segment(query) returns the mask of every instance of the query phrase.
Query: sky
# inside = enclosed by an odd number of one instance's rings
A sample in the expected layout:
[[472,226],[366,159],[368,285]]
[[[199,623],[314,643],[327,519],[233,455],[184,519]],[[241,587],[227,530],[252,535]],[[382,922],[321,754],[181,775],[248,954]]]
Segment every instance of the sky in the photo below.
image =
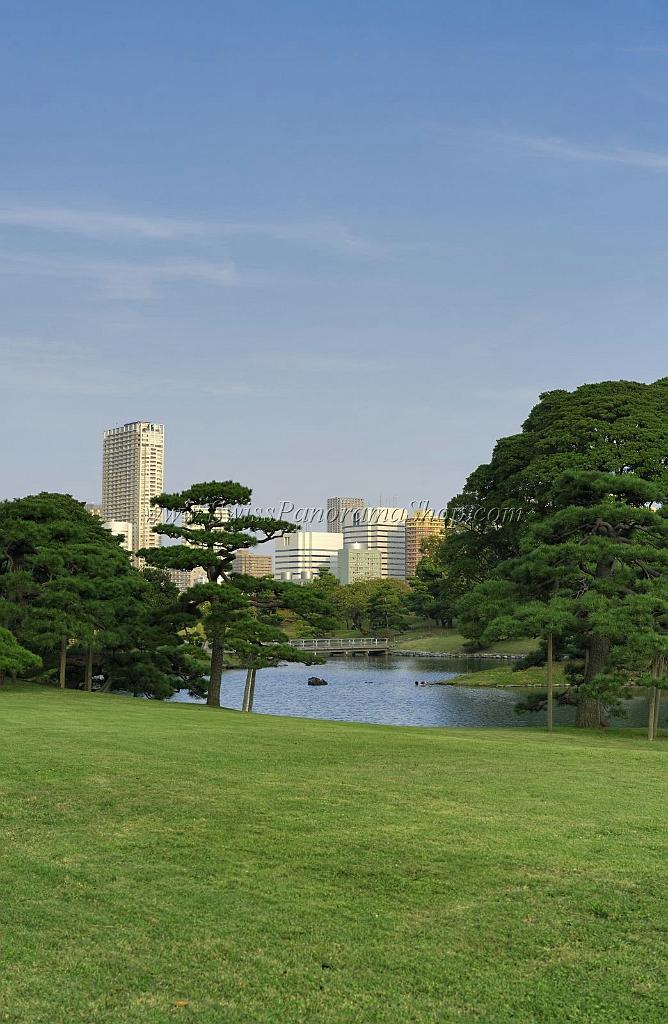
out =
[[257,505],[322,505],[328,495],[363,495],[370,503],[444,505],[478,464],[488,460],[496,438],[516,432],[541,392],[606,379],[654,380],[668,374],[668,7],[664,2],[360,0],[159,0],[101,2],[0,0],[0,417],[4,444],[0,461],[0,498],[52,489],[92,502],[100,498],[102,431],[141,418],[166,424],[166,488],[173,491],[199,480],[234,479],[252,487]]

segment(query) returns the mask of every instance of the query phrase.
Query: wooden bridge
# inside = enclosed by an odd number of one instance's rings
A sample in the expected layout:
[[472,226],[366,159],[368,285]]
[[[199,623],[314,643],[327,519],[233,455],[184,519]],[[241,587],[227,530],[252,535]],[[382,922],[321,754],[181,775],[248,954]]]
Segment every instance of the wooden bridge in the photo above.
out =
[[290,645],[303,650],[332,655],[339,654],[362,654],[371,655],[388,653],[390,642],[388,638],[373,638],[311,638],[290,640]]

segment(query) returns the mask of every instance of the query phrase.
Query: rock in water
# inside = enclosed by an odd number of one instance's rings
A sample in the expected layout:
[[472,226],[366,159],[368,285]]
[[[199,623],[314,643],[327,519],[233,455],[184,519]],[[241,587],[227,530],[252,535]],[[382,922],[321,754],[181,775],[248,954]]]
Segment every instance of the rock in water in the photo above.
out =
[[314,676],[309,678],[307,681],[307,685],[312,686],[324,686],[329,685],[325,679],[318,677]]

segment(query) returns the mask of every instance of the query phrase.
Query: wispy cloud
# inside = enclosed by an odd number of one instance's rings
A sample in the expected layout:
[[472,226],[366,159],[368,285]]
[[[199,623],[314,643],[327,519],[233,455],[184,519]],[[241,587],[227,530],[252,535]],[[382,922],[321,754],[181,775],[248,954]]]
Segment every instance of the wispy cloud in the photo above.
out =
[[668,172],[668,153],[620,146],[602,147],[575,143],[559,137],[539,136],[512,136],[509,140],[528,149],[562,160],[614,164],[661,172]]
[[233,262],[228,260],[219,263],[196,260],[184,260],[151,264],[117,261],[101,261],[97,260],[73,261],[66,258],[13,253],[0,251],[0,273],[88,280],[93,282],[112,298],[131,299],[147,299],[153,296],[156,286],[169,281],[184,280],[198,281],[225,288],[254,286],[266,283],[267,277],[256,273],[240,273]]
[[0,341],[0,393],[5,390],[8,395],[18,393],[98,396],[142,394],[147,388],[147,382],[142,380],[141,375],[127,373],[113,361],[107,360],[81,345],[63,343],[59,341],[34,338],[1,336]]
[[31,337],[0,336],[0,392],[15,393],[19,391],[32,394],[94,396],[137,396],[198,394],[229,398],[259,396],[267,391],[259,383],[241,377],[234,379],[229,376],[219,382],[183,366],[178,373],[157,375],[152,371],[128,373],[123,360],[111,359],[103,352],[78,344]]
[[72,234],[105,241],[129,239],[151,241],[180,241],[262,236],[281,241],[365,256],[379,255],[381,250],[379,246],[359,236],[345,224],[336,220],[282,222],[264,221],[244,221],[234,222],[166,217],[157,217],[69,207],[54,207],[39,205],[19,205],[0,201],[0,225],[11,228],[20,228],[60,234]]
[[372,356],[365,357],[356,352],[341,352],[333,355],[309,351],[302,351],[294,353],[284,353],[280,355],[264,354],[263,364],[269,367],[271,374],[275,373],[277,367],[289,368],[291,373],[302,374],[331,374],[368,371],[376,375],[394,371],[401,363],[395,356],[385,357],[381,360]]

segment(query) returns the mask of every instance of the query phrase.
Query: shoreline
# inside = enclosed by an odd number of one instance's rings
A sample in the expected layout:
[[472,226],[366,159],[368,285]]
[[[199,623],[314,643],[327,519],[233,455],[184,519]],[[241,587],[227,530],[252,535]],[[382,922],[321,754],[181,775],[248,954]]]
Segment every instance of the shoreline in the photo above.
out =
[[419,650],[395,649],[390,648],[388,653],[394,656],[419,657],[442,659],[452,659],[456,660],[471,659],[501,661],[511,661],[520,660],[526,656],[525,654],[513,654],[481,652],[439,652]]

